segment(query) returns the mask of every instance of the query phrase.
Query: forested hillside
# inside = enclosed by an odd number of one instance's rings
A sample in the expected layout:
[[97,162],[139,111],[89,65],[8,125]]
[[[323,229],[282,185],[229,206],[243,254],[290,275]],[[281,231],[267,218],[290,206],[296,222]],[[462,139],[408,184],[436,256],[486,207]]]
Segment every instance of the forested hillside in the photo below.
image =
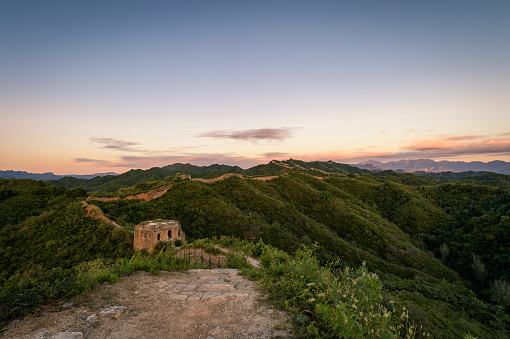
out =
[[[337,267],[365,265],[378,274],[384,286],[385,304],[390,301],[409,310],[409,319],[437,338],[458,338],[469,332],[483,338],[509,337],[510,331],[510,285],[506,282],[510,277],[510,193],[503,183],[507,182],[507,176],[498,176],[494,187],[494,176],[487,174],[473,181],[473,177],[451,180],[389,171],[370,173],[345,165],[319,162],[311,163],[290,160],[282,163],[273,162],[240,172],[244,175],[278,175],[272,181],[263,181],[234,177],[208,184],[183,178],[158,169],[125,172],[125,182],[138,179],[136,191],[146,189],[165,183],[173,186],[162,196],[151,201],[121,200],[106,202],[92,200],[107,216],[123,227],[115,229],[98,220],[86,218],[79,201],[85,198],[85,189],[97,188],[97,178],[83,182],[82,188],[68,189],[32,181],[2,180],[0,211],[9,218],[4,219],[0,233],[0,258],[3,288],[12,288],[68,269],[77,263],[100,257],[116,258],[130,256],[130,230],[141,221],[160,218],[180,220],[188,240],[217,236],[233,236],[267,243],[292,254],[302,244],[318,244],[317,255],[323,265],[333,261]],[[237,169],[211,168],[198,175],[208,177]]]
[[100,221],[85,216],[84,210],[79,202],[87,196],[83,189],[65,189],[55,187],[41,181],[18,179],[0,179],[0,254],[0,324],[7,319],[23,314],[25,310],[54,299],[71,295],[80,289],[76,284],[75,268],[81,263],[91,262],[98,258],[109,259],[126,257],[132,255],[132,234],[121,228],[115,228]]
[[89,180],[70,177],[66,177],[59,180],[50,180],[48,182],[55,186],[69,188],[75,188],[79,187],[85,189],[86,191],[99,193],[105,195],[111,195],[119,189],[133,186],[140,184],[142,189],[147,189],[147,183],[152,181],[156,186],[166,179],[170,179],[175,175],[179,173],[187,174],[193,177],[210,178],[214,178],[226,173],[241,173],[243,169],[236,166],[221,165],[199,166],[178,163],[159,168],[157,167],[146,170],[131,170],[123,174],[114,176],[112,175],[94,178]]
[[119,189],[126,188],[130,188],[137,185],[142,189],[148,189],[155,187],[172,178],[177,174],[186,174],[193,178],[213,179],[227,173],[236,173],[248,176],[260,176],[280,174],[287,170],[321,176],[328,175],[344,175],[350,173],[370,173],[369,171],[357,168],[349,165],[336,163],[331,161],[327,162],[305,162],[291,159],[286,161],[273,161],[267,164],[261,164],[245,170],[237,166],[220,165],[216,164],[208,166],[197,166],[179,163],[159,168],[155,167],[147,170],[131,170],[120,175],[113,175],[98,177],[89,180],[70,177],[66,177],[59,180],[50,180],[48,182],[55,186],[69,188],[81,188],[99,195],[115,195]]

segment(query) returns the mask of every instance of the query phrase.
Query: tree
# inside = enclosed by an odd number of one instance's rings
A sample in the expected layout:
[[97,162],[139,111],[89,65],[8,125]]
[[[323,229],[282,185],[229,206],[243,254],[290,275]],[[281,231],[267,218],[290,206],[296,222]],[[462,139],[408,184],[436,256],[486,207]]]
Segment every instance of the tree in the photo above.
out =
[[506,307],[510,306],[510,284],[508,284],[504,278],[498,278],[493,281],[490,285],[491,289],[491,299],[501,305]]
[[446,259],[449,254],[449,249],[447,244],[445,243],[443,243],[440,247],[440,251],[442,258],[442,262],[445,263],[446,261]]
[[483,289],[484,284],[484,280],[485,280],[488,274],[487,270],[486,270],[485,266],[478,255],[474,254],[473,255],[473,262],[472,267],[477,277],[480,281]]

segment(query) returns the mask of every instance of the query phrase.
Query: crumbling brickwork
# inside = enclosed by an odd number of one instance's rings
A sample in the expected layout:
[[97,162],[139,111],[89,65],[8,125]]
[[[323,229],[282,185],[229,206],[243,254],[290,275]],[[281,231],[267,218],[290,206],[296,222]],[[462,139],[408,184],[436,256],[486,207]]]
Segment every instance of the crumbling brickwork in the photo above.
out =
[[145,249],[151,253],[159,241],[164,242],[173,241],[178,239],[184,242],[186,239],[179,222],[175,220],[155,220],[151,221],[146,221],[135,226],[134,233],[134,250]]

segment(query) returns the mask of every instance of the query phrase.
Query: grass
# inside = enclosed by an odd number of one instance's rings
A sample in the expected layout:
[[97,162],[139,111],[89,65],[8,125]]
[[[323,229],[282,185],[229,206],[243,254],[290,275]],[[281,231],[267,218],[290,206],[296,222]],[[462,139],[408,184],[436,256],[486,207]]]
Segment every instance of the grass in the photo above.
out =
[[[222,237],[209,239],[200,239],[181,247],[200,248],[207,252],[215,254],[222,252],[227,258],[227,267],[240,269],[243,275],[259,282],[259,286],[266,292],[267,297],[276,307],[289,312],[296,337],[313,338],[424,338],[432,336],[410,321],[410,310],[400,301],[388,300],[388,295],[383,293],[383,284],[376,273],[370,272],[364,263],[356,268],[344,267],[338,261],[322,267],[315,254],[316,246],[302,246],[292,255],[262,242],[255,243],[231,237]],[[130,258],[113,260],[97,259],[79,264],[69,271],[58,269],[51,271],[44,280],[32,281],[25,281],[2,291],[0,295],[0,325],[34,310],[43,304],[68,298],[90,290],[99,283],[113,283],[125,276],[141,270],[157,275],[162,271],[186,270],[192,268],[206,268],[205,265],[176,257],[176,248],[169,246],[164,246],[156,253],[151,254],[139,250]],[[258,257],[260,268],[255,268],[247,263],[246,255]],[[471,333],[466,333],[465,338],[472,338]]]
[[[214,244],[226,248],[244,258],[244,254],[257,257],[262,265],[259,269],[244,265],[239,267],[246,276],[259,282],[262,289],[266,291],[269,299],[279,308],[290,312],[296,335],[300,337],[323,338],[416,338],[418,328],[408,320],[408,310],[395,307],[388,308],[383,305],[383,286],[376,274],[371,272],[363,265],[356,269],[348,267],[338,269],[338,262],[322,267],[314,253],[316,246],[301,246],[293,256],[285,252],[265,244],[261,241],[255,243],[231,237],[222,237],[210,239],[203,239],[194,243],[206,248]],[[428,333],[420,332],[420,337],[427,337]]]
[[[0,292],[0,327],[13,319],[32,312],[42,305],[60,300],[69,298],[90,290],[100,283],[113,283],[119,281],[122,276],[129,275],[137,271],[145,271],[157,275],[162,271],[172,271],[196,268],[209,268],[206,264],[201,262],[177,257],[175,248],[171,246],[160,246],[158,253],[151,254],[144,251],[138,251],[130,258],[121,258],[114,260],[100,258],[78,264],[72,269],[66,269],[56,268],[46,273],[44,277],[36,279],[27,278],[5,287]],[[190,244],[186,244],[180,248],[201,248],[208,253],[225,255],[227,264],[231,268],[246,269],[250,266],[246,260],[245,255],[235,248],[249,248],[248,242],[243,242],[234,238],[226,238],[221,240],[215,239],[216,243],[231,244],[232,252],[225,253],[215,246],[215,242],[211,239],[200,239]]]
[[335,268],[336,264],[320,267],[318,259],[313,255],[314,248],[303,246],[292,256],[274,248],[267,246],[260,257],[262,267],[260,277],[261,284],[276,305],[290,312],[299,336],[319,338],[415,338],[417,327],[406,320],[408,316],[406,310],[388,309],[383,306],[382,284],[376,274],[369,272],[364,265],[356,269],[347,267],[342,270]]
[[146,271],[156,275],[163,271],[185,270],[192,268],[208,268],[202,263],[176,257],[174,249],[168,249],[155,254],[150,254],[137,251],[130,259],[124,258],[114,260],[98,259],[87,262],[83,262],[70,270],[55,269],[47,273],[43,279],[22,281],[2,289],[0,293],[0,327],[13,319],[32,312],[42,305],[56,301],[69,298],[89,290],[98,284],[106,282],[113,283],[120,280],[122,276],[130,275],[136,271]]

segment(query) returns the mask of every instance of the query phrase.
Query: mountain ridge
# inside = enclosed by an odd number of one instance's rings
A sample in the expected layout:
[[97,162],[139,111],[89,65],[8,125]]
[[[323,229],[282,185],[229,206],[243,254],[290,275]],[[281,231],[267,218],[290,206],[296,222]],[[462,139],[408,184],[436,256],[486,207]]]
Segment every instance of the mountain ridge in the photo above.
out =
[[396,171],[400,170],[406,172],[449,172],[447,171],[456,172],[481,171],[500,173],[498,174],[510,174],[510,162],[496,160],[488,162],[474,161],[470,162],[460,161],[450,161],[444,160],[440,161],[436,161],[429,159],[420,159],[416,160],[404,160],[383,162],[374,160],[353,164],[353,166],[373,171],[382,170],[392,170]]
[[12,179],[10,178],[19,179],[27,179],[47,181],[50,180],[57,180],[61,179],[65,177],[72,177],[80,179],[91,179],[97,177],[112,175],[118,175],[118,173],[112,172],[108,172],[91,174],[81,175],[71,174],[57,175],[52,172],[38,173],[33,173],[25,171],[4,170],[0,170],[0,178],[7,179]]
[[19,179],[29,179],[46,181],[67,178],[71,178],[89,180],[97,177],[118,176],[135,171],[148,171],[156,169],[161,169],[168,172],[179,172],[201,174],[216,170],[219,175],[227,173],[243,173],[249,175],[273,174],[278,169],[291,169],[325,174],[338,173],[367,173],[364,171],[377,171],[390,170],[414,173],[419,172],[431,173],[452,172],[456,173],[467,172],[492,172],[500,174],[510,175],[510,162],[495,160],[488,162],[474,161],[470,162],[460,161],[450,161],[446,160],[436,161],[429,159],[405,160],[383,162],[375,160],[370,160],[353,164],[338,163],[331,160],[327,161],[313,161],[307,162],[291,158],[287,160],[273,160],[268,163],[263,163],[244,169],[239,166],[212,164],[208,166],[198,166],[190,164],[177,163],[149,169],[132,169],[124,173],[106,172],[82,175],[72,174],[54,174],[53,172],[35,173],[25,171],[5,170],[0,170],[0,178],[8,179],[12,178]]

